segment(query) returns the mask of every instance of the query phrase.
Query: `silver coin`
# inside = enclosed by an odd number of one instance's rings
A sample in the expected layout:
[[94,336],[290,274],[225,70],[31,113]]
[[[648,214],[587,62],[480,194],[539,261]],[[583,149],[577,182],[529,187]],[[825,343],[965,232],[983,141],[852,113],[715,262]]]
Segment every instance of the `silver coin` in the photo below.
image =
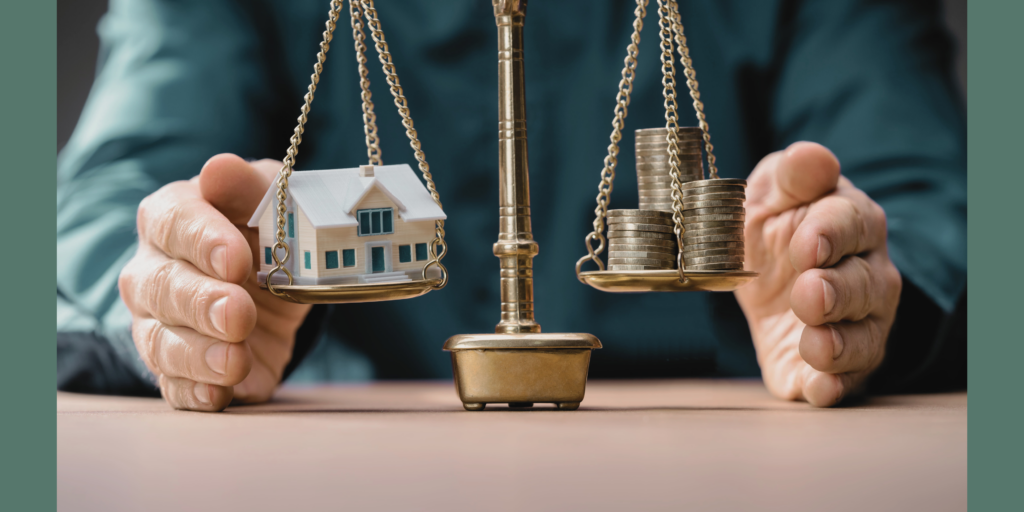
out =
[[695,223],[708,222],[742,222],[746,219],[744,214],[720,214],[698,215],[689,214],[691,215],[684,215],[685,222]]
[[627,265],[609,265],[608,268],[609,271],[627,271],[650,270],[670,270],[675,268],[674,265],[667,268],[660,266]]
[[723,271],[734,270],[738,271],[743,269],[743,263],[710,263],[708,264],[690,265],[686,263],[686,270],[702,271],[707,270],[718,270]]
[[[716,186],[712,187],[708,187],[688,188],[684,190],[684,194],[688,197],[693,196],[697,196],[710,194],[727,193],[736,193],[745,194],[745,188],[738,186]],[[704,182],[708,180],[700,180]]]
[[[665,163],[665,165],[670,165],[670,158],[668,153],[663,154],[659,153],[646,154],[642,153],[636,155],[636,162],[638,165],[643,164]],[[681,164],[690,164],[695,165],[701,163],[701,159],[699,154],[686,154],[680,153],[678,155],[678,159]]]
[[743,192],[734,192],[732,193],[712,193],[696,195],[683,195],[684,201],[690,202],[722,200],[736,200],[745,201],[746,197]]
[[646,258],[608,258],[608,264],[613,265],[642,265],[656,267],[660,266],[663,267],[667,267],[671,265],[671,261],[665,260]]
[[687,189],[723,186],[731,185],[734,186],[746,186],[746,180],[738,179],[705,179],[707,180],[695,181],[688,185]]
[[[635,151],[667,151],[671,144],[666,140],[662,139],[657,141],[648,141],[650,140],[638,141],[635,144]],[[695,152],[700,152],[702,146],[699,142],[693,141],[687,141],[677,140],[677,149]]]
[[712,235],[686,238],[684,233],[684,245],[697,244],[704,244],[724,242],[743,242],[745,237],[741,234],[737,235]]
[[[609,250],[613,247],[648,247],[653,249],[643,249],[646,250],[655,250],[652,248],[658,248],[656,250],[676,252],[676,243],[674,237],[670,240],[647,238],[608,238]],[[628,251],[633,249],[624,249]]]
[[670,175],[666,174],[662,174],[651,176],[638,175],[638,183],[642,184],[657,183],[670,183],[673,181]]
[[610,239],[614,239],[618,238],[627,239],[632,239],[645,238],[667,240],[675,240],[675,235],[670,232],[666,233],[660,232],[629,230],[617,230],[609,228],[607,237]]
[[728,214],[745,214],[745,209],[742,207],[713,207],[709,208],[699,208],[691,209],[684,215],[691,216],[717,215]]
[[685,247],[683,252],[684,258],[691,257],[702,257],[715,256],[730,255],[743,257],[745,253],[743,248],[729,248],[721,249],[699,250],[689,250]]
[[[657,127],[653,128],[636,129],[634,133],[635,136],[666,136],[668,133],[668,128],[664,127]],[[698,127],[676,127],[677,133],[679,135],[687,135],[701,137],[703,136],[703,131]]]
[[638,190],[639,198],[641,199],[653,199],[667,202],[672,200],[672,189],[659,189],[657,190]]
[[607,216],[611,217],[626,216],[648,216],[662,218],[671,218],[671,215],[665,215],[664,212],[652,211],[646,211],[642,209],[609,209],[607,212]]
[[609,258],[617,259],[626,258],[638,258],[653,259],[667,261],[675,261],[677,253],[666,253],[637,251],[609,251]]
[[700,265],[712,263],[736,263],[743,264],[743,255],[729,255],[707,256],[700,256],[700,257],[684,254],[684,262],[688,265]]
[[627,230],[646,232],[672,233],[672,226],[668,224],[640,223],[631,223],[627,222],[625,223],[610,224],[608,229],[614,229],[618,231],[629,231]]
[[707,222],[689,222],[684,219],[684,226],[687,231],[692,230],[701,230],[713,228],[744,228],[745,223],[741,221],[729,221]]
[[672,191],[671,183],[653,183],[639,184],[638,182],[638,191],[660,191],[665,190]]
[[736,228],[732,228],[718,227],[720,228],[696,229],[685,229],[684,238],[685,239],[703,236],[722,235],[741,235],[745,232],[743,227]]
[[673,211],[673,207],[672,204],[648,203],[641,202],[641,204],[645,209],[652,210],[668,212],[669,213]]
[[738,242],[734,241],[732,242],[726,242],[704,243],[703,244],[693,243],[684,245],[684,253],[689,252],[711,250],[733,249],[742,250],[744,249],[744,243],[741,241]]
[[731,207],[743,207],[744,201],[739,199],[716,200],[710,201],[691,201],[684,199],[683,202],[683,210],[690,210],[706,208]]
[[637,245],[617,244],[609,244],[608,248],[610,257],[654,257],[645,255],[651,254],[652,255],[657,254],[674,258],[678,251],[673,247],[663,247],[648,245]]
[[608,226],[613,229],[620,229],[619,226],[623,224],[653,224],[670,227],[675,224],[671,218],[666,219],[661,217],[652,217],[648,216],[644,217],[629,217],[619,216],[617,217],[608,217],[607,222]]

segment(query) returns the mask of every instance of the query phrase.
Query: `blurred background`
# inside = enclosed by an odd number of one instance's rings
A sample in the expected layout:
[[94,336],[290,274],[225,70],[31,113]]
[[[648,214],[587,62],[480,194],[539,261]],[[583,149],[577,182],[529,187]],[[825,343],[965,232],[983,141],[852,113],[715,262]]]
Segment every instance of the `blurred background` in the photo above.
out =
[[[89,92],[94,77],[99,43],[95,27],[107,8],[107,0],[58,0],[58,47],[57,150],[63,148],[74,129]],[[956,72],[962,92],[966,92],[966,44],[967,0],[943,0],[946,21],[957,42]]]

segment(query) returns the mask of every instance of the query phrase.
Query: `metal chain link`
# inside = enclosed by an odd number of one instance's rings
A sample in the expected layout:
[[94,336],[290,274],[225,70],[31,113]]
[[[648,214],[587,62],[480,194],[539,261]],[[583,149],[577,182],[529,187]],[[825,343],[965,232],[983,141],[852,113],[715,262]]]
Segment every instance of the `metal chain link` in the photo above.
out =
[[351,24],[360,80],[365,141],[370,165],[383,165],[376,123],[376,119],[368,75],[365,40],[362,21],[363,13],[359,0],[349,0]]
[[716,159],[713,153],[713,146],[711,142],[709,128],[704,112],[704,107],[698,89],[698,85],[689,52],[678,7],[677,0],[669,0],[671,11],[671,23],[680,59],[684,67],[684,73],[687,79],[687,84],[699,125],[702,130],[709,169],[710,179],[719,179],[716,163]]
[[669,5],[670,0],[658,0],[659,28],[660,45],[661,53],[660,57],[663,76],[662,80],[667,134],[670,167],[669,172],[672,179],[672,188],[674,232],[677,239],[677,264],[680,280],[685,282],[686,278],[682,254],[684,229],[683,224],[681,179],[679,170],[678,125],[675,72],[672,35],[672,17]]
[[[582,265],[588,261],[596,263],[600,272],[606,269],[599,256],[606,247],[606,239],[604,235],[605,219],[615,176],[621,134],[627,114],[637,65],[638,47],[646,11],[648,0],[637,0],[633,30],[627,50],[616,99],[616,104],[613,110],[614,115],[612,123],[613,128],[608,149],[608,154],[605,158],[598,188],[599,192],[596,198],[597,206],[594,210],[596,217],[593,223],[594,230],[586,236],[585,241],[588,253],[577,261],[575,268],[577,276],[582,282],[580,275]],[[595,239],[600,243],[596,249],[592,245]]]
[[[413,123],[405,96],[400,82],[372,0],[361,0],[362,9],[384,73],[400,115],[420,170],[423,177],[427,184],[427,188],[435,202],[441,207],[441,202]],[[444,239],[444,220],[436,220],[435,225],[435,237],[430,246],[430,258],[422,271],[422,279],[427,280],[427,272],[431,266],[437,266],[442,274],[441,282],[433,288],[440,289],[448,283],[448,271],[441,261],[447,254],[448,249]]]
[[[277,179],[277,222],[276,241],[271,251],[275,266],[267,275],[266,282],[268,290],[276,296],[284,296],[285,292],[280,292],[273,287],[271,279],[276,272],[283,271],[288,277],[288,285],[293,284],[293,276],[284,266],[290,256],[290,247],[285,243],[286,209],[288,179],[292,173],[298,152],[298,147],[301,143],[305,125],[307,121],[316,88],[323,70],[323,66],[343,4],[343,0],[331,0],[329,15],[323,36],[308,91],[304,96],[304,101],[298,121],[290,140],[290,145]],[[280,258],[277,253],[279,249],[284,249],[284,257]]]

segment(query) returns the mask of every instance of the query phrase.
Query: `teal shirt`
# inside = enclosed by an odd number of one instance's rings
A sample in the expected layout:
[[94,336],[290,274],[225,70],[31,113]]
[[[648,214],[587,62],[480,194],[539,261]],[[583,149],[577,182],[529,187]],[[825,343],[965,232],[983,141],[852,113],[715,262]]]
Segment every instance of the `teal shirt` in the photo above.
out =
[[[952,41],[943,28],[938,2],[693,0],[680,4],[722,177],[745,177],[762,156],[800,140],[818,141],[838,155],[844,174],[885,208],[889,218],[889,253],[907,282],[890,348],[892,383],[923,370],[944,337],[943,320],[963,297],[966,279],[966,137],[963,107],[952,76]],[[76,371],[94,374],[95,391],[121,392],[105,375],[121,364],[134,378],[149,379],[129,335],[130,316],[116,291],[117,274],[136,249],[135,214],[140,200],[168,182],[193,177],[212,154],[230,152],[249,158],[283,158],[305,92],[328,10],[328,2],[114,0],[98,28],[103,46],[96,80],[76,131],[58,158],[57,301],[59,355],[104,350],[106,363],[82,363]],[[604,294],[578,283],[573,270],[593,218],[597,185],[611,130],[612,109],[632,22],[633,3],[534,1],[524,28],[533,225],[541,250],[535,261],[536,317],[546,332],[581,331],[596,334],[606,347],[594,355],[593,376],[674,376],[710,371],[723,375],[758,375],[747,328],[731,294]],[[326,307],[299,338],[317,336],[321,343],[299,374],[330,377],[347,365],[358,375],[392,378],[450,377],[450,363],[439,347],[452,334],[492,331],[499,319],[498,264],[490,249],[497,236],[497,101],[496,30],[490,3],[482,0],[378,2],[379,16],[446,211],[451,281],[446,289],[415,300]],[[334,37],[298,158],[298,170],[352,167],[366,162],[356,65],[346,8]],[[637,75],[611,205],[615,208],[638,207],[631,131],[664,125],[658,54],[657,11],[652,3],[643,31]],[[385,163],[415,162],[371,46],[370,73]],[[69,335],[88,332],[93,341],[85,345]]]

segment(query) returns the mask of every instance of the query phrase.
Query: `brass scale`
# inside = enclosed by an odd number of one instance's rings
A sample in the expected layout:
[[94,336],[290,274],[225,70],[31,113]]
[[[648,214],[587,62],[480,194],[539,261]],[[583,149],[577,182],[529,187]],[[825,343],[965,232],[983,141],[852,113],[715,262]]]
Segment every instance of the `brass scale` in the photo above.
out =
[[[457,390],[466,410],[483,410],[488,403],[508,403],[510,407],[530,407],[534,402],[553,403],[561,410],[575,410],[583,398],[591,350],[601,348],[600,340],[588,333],[543,333],[534,319],[532,261],[539,248],[532,236],[528,177],[523,48],[523,30],[527,0],[492,0],[498,30],[500,219],[500,233],[492,251],[500,259],[501,319],[493,334],[461,334],[448,339],[443,349],[451,352]],[[632,33],[617,96],[609,153],[602,170],[593,232],[586,236],[587,253],[575,264],[579,281],[604,292],[732,291],[759,276],[751,271],[686,270],[682,259],[683,231],[679,175],[673,177],[674,230],[678,243],[677,269],[608,271],[599,256],[606,246],[605,223],[615,170],[618,146],[635,75],[639,42],[648,0],[637,0]],[[435,233],[421,279],[408,282],[293,286],[291,275],[284,265],[291,251],[285,240],[285,208],[288,185],[311,104],[333,35],[344,6],[344,0],[332,0],[311,82],[278,179],[276,241],[272,253],[275,265],[261,286],[282,299],[300,303],[356,303],[414,298],[445,286],[449,275],[441,261],[447,253],[443,220],[436,220]],[[348,1],[362,91],[364,129],[370,165],[381,165],[374,108],[370,97],[363,18],[373,41],[420,170],[434,200],[441,205],[372,0]],[[703,137],[712,180],[718,179],[707,125],[685,39],[676,0],[657,0],[668,142],[675,147],[677,120],[675,109],[675,61],[673,49],[678,50]],[[271,276],[279,271],[287,274],[289,285],[271,284]],[[597,271],[581,271],[581,266],[590,260],[598,266]],[[679,162],[674,151],[669,156]]]

